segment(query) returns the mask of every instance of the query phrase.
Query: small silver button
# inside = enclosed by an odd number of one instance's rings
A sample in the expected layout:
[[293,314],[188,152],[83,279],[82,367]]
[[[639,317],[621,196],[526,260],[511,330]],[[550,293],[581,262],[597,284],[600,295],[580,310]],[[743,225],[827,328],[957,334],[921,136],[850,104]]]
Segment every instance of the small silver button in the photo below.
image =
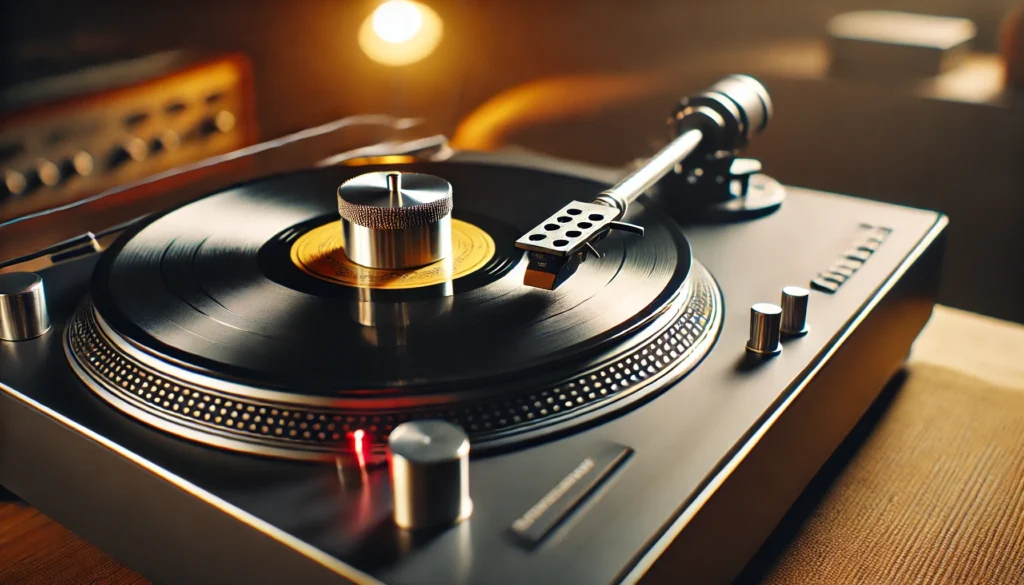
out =
[[768,303],[759,303],[751,306],[750,317],[750,335],[746,346],[747,350],[757,354],[766,355],[772,355],[780,353],[783,349],[780,342],[781,336],[781,327],[782,311],[781,307]]

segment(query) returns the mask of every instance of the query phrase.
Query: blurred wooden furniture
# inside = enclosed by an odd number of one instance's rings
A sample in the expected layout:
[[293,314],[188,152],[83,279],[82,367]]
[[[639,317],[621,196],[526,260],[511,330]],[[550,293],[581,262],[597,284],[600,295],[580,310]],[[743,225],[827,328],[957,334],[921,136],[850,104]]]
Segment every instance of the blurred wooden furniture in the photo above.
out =
[[1005,64],[1005,77],[1007,86],[1020,90],[1024,90],[1024,3],[1020,3],[1008,13],[1001,26],[999,42],[1001,55]]
[[[832,459],[827,464],[741,578],[740,584],[814,583],[818,585],[845,585],[855,583],[963,583],[1012,584],[1024,582],[1024,359],[1024,327],[940,306],[916,343],[904,377],[894,381]],[[148,581],[11,495],[0,501],[0,583],[57,585],[90,582],[132,585]]]

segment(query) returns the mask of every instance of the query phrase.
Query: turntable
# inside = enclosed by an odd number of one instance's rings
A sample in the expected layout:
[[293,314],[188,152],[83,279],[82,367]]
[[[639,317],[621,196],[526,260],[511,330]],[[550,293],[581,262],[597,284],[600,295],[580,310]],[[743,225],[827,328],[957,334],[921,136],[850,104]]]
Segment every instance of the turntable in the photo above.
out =
[[0,272],[0,484],[159,583],[486,583],[727,582],[739,571],[901,363],[932,310],[947,220],[940,214],[779,185],[738,152],[768,124],[773,108],[763,85],[747,76],[732,76],[681,102],[668,118],[673,138],[663,150],[623,173],[529,154],[450,152],[398,157],[339,157],[305,170],[257,177],[134,223],[100,254],[54,254],[36,275],[39,253]]

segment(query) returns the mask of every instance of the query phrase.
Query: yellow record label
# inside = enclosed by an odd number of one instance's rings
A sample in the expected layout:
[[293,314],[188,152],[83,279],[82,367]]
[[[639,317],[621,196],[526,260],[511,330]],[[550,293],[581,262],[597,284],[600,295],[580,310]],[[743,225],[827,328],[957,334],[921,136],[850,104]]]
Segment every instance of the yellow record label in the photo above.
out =
[[292,246],[290,256],[295,266],[307,274],[323,280],[349,286],[382,289],[409,289],[436,285],[465,276],[483,267],[496,253],[495,243],[488,233],[475,225],[456,219],[452,219],[452,255],[447,259],[417,268],[404,270],[376,269],[360,266],[349,260],[343,249],[343,239],[340,220],[316,228],[300,236]]

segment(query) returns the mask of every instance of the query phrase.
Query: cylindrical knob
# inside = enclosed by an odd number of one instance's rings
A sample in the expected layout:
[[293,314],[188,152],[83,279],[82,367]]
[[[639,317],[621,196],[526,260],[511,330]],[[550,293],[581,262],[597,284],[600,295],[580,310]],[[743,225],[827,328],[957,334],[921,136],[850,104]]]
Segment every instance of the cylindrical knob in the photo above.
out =
[[78,176],[85,177],[91,175],[94,170],[95,162],[93,158],[88,152],[83,150],[76,153],[72,156],[63,160],[60,165],[60,170],[62,179],[69,179]]
[[794,286],[783,287],[781,299],[782,319],[781,332],[793,336],[802,335],[808,332],[807,319],[809,292],[806,288]]
[[46,186],[51,187],[55,186],[60,183],[63,178],[60,167],[51,161],[44,159],[38,159],[36,167],[36,173],[41,183]]
[[389,435],[389,465],[394,503],[394,522],[403,529],[439,528],[456,523],[469,517],[472,511],[472,504],[469,493],[469,470],[468,459],[470,444],[467,435],[457,426],[442,420],[421,420],[400,424]]
[[49,330],[50,326],[42,280],[37,274],[26,272],[0,273],[0,339],[10,341],[19,341],[37,337]]
[[751,306],[750,319],[750,335],[746,348],[750,351],[758,354],[771,355],[781,352],[780,333],[782,310],[779,306],[768,303],[759,303]]
[[108,157],[107,165],[109,169],[113,170],[130,161],[140,162],[146,159],[149,153],[149,149],[147,143],[139,137],[131,136],[123,142],[112,149]]
[[447,181],[432,175],[391,171],[368,173],[346,181],[338,188],[338,206],[343,232],[345,253],[352,262],[372,268],[394,269],[411,268],[435,262],[451,255],[451,235],[452,187]]
[[150,151],[154,153],[176,151],[181,145],[181,138],[178,133],[171,129],[165,129],[150,140]]

